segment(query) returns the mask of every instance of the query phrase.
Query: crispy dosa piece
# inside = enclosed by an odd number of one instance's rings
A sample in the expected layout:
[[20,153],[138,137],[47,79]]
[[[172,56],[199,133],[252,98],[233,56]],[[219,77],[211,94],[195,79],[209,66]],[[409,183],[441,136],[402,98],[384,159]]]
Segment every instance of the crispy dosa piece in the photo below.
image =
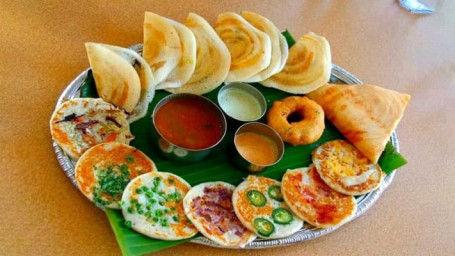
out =
[[[231,63],[229,73],[225,81],[227,82],[246,81],[263,70],[268,67],[270,63],[272,50],[270,37],[265,33],[259,30],[252,25],[241,16],[232,12],[219,14],[215,27],[217,33],[226,45],[229,50],[231,57]],[[256,81],[260,80],[254,79]]]
[[182,55],[182,51],[179,34],[171,23],[166,18],[151,12],[145,12],[144,21],[144,34],[143,53],[143,57],[150,66],[157,85],[156,89],[162,89],[161,84],[180,62]]
[[283,91],[295,94],[306,94],[324,85],[329,81],[331,70],[331,55],[330,46],[327,40],[323,37],[311,32],[299,39],[290,49],[288,58],[283,70],[264,81],[260,82],[263,85],[269,87],[276,88]]
[[369,159],[376,164],[391,135],[396,128],[403,115],[406,106],[410,99],[409,95],[372,85],[352,85],[328,84],[311,93],[306,95],[321,105],[324,110],[327,119],[331,121],[343,135]]
[[140,79],[136,71],[132,65],[118,54],[109,49],[104,45],[96,43],[86,43],[85,45],[90,64],[96,84],[97,91],[101,98],[108,102],[112,103],[119,107],[124,109],[128,112],[132,112],[139,101],[141,93],[141,84]]
[[179,36],[181,45],[182,52],[182,56],[178,64],[166,78],[166,79],[157,86],[157,88],[174,88],[179,87],[188,82],[192,75],[195,69],[196,65],[196,40],[194,35],[192,31],[187,27],[180,23],[170,19],[166,19],[175,29]]
[[257,29],[265,33],[270,37],[271,43],[271,57],[269,66],[261,71],[257,74],[244,81],[245,82],[257,82],[262,81],[279,72],[280,72],[283,67],[288,55],[288,46],[284,38],[284,45],[282,40],[283,36],[275,25],[268,19],[254,12],[245,11],[241,12],[241,16]]
[[175,88],[167,88],[166,90],[172,93],[183,93],[204,94],[210,92],[221,84],[225,79],[229,71],[230,63],[230,53],[226,46],[207,21],[199,15],[190,12],[184,24],[193,32],[195,37],[197,50],[196,53],[196,67],[189,81],[182,86]]

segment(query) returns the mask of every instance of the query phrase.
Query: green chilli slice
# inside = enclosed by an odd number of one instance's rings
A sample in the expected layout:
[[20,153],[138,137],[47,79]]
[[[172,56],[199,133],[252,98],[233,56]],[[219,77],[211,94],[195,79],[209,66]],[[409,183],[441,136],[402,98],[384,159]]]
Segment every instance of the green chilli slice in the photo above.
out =
[[257,218],[255,219],[254,220],[254,225],[255,229],[258,233],[260,235],[268,237],[269,236],[275,231],[275,227],[273,223],[268,220],[264,218]]
[[283,199],[281,191],[281,187],[278,185],[273,185],[269,187],[267,191],[269,196],[273,199],[278,201],[283,202]]
[[278,209],[274,209],[272,213],[272,217],[275,223],[282,224],[288,224],[293,221],[293,216],[291,212],[288,209],[284,208],[276,208]]
[[252,204],[253,206],[260,207],[265,206],[267,200],[266,198],[260,191],[256,190],[249,190],[247,193],[247,197],[251,205]]

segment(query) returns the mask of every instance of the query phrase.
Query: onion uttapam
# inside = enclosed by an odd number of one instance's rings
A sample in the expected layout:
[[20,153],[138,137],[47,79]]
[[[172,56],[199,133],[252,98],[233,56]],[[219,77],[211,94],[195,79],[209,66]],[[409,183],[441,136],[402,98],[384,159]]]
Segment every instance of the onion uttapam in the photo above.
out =
[[107,102],[101,99],[87,98],[77,98],[66,101],[57,107],[52,116],[50,122],[50,126],[52,138],[72,159],[77,160],[86,150],[95,145],[105,142],[115,141],[127,144],[135,137],[131,133],[126,114],[122,110]]
[[250,242],[255,239],[255,235],[243,226],[239,219],[235,215],[231,199],[235,187],[230,184],[222,182],[209,182],[200,184],[192,188],[184,198],[184,204],[185,212],[188,217],[202,234],[213,241],[221,245],[235,247],[243,247]]

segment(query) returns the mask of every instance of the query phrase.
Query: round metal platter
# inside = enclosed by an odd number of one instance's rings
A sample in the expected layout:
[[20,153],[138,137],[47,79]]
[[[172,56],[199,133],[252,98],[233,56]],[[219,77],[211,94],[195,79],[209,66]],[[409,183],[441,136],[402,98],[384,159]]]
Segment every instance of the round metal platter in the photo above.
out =
[[[310,240],[327,234],[334,231],[342,226],[321,229],[305,225],[302,229],[288,237],[277,239],[266,239],[258,238],[246,246],[245,249],[258,249],[279,246],[288,245]],[[351,220],[352,221],[364,213],[378,200],[381,195],[388,187],[394,178],[395,172],[386,176],[378,189],[369,193],[356,197],[358,206],[355,215]],[[61,104],[64,99],[70,99],[79,97],[80,93],[80,88],[85,80],[89,69],[86,69],[73,80],[66,88],[60,96],[57,102],[57,106]],[[54,141],[53,146],[58,161],[63,170],[73,184],[77,187],[74,168],[76,162],[72,161]],[[356,77],[337,65],[333,64],[332,67],[330,82],[335,83],[358,84],[362,84],[361,80]],[[223,247],[204,237],[200,236],[191,240],[191,242],[216,247]],[[396,132],[393,132],[390,141],[399,152],[399,144]],[[138,44],[128,48],[142,54],[142,44]]]

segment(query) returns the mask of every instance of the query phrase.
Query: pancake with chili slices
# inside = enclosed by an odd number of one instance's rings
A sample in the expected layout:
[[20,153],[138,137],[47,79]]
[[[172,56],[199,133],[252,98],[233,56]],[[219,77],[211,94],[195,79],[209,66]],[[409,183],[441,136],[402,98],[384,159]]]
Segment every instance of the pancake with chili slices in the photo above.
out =
[[356,148],[346,140],[335,140],[324,143],[313,151],[312,156],[313,163],[322,180],[330,187],[336,191],[348,195],[361,195],[376,189],[381,183],[384,176],[383,172],[378,164],[373,163]]
[[261,176],[249,175],[243,182],[238,185],[234,191],[232,198],[235,213],[244,226],[261,237],[271,239],[285,237],[291,235],[299,230],[303,226],[303,221],[292,213],[284,201],[281,192],[281,183],[275,180]]
[[101,99],[85,98],[76,98],[64,102],[56,108],[50,120],[50,127],[52,139],[58,144],[67,155],[76,160],[89,148],[98,144],[105,142],[115,141],[127,144],[135,137],[131,133],[126,114],[120,109],[109,103]]
[[188,238],[194,236],[198,231],[189,220],[185,214],[183,206],[183,199],[191,187],[187,182],[180,177],[171,173],[161,172],[150,172],[139,176],[132,180],[126,187],[122,197],[121,206],[126,225],[136,231],[152,238],[167,240],[178,240]]
[[123,192],[129,181],[139,175],[149,172],[156,171],[155,164],[143,153],[137,149],[126,144],[114,142],[100,144],[93,147],[86,151],[79,159],[75,167],[75,177],[78,185],[82,193],[89,199],[94,202],[97,206],[115,209],[120,209],[119,205]]
[[320,228],[325,228],[340,225],[350,220],[355,214],[357,206],[354,196],[346,195],[337,192],[327,186],[319,176],[314,166],[306,168],[301,168],[289,170],[284,174],[281,185],[283,198],[290,208],[292,212],[305,221],[314,226]]
[[209,182],[200,184],[192,188],[184,198],[184,205],[185,213],[199,231],[205,236],[211,240],[223,246],[238,247],[243,247],[257,237],[254,234],[244,227],[234,212],[231,198],[235,187],[230,184],[222,182]]

